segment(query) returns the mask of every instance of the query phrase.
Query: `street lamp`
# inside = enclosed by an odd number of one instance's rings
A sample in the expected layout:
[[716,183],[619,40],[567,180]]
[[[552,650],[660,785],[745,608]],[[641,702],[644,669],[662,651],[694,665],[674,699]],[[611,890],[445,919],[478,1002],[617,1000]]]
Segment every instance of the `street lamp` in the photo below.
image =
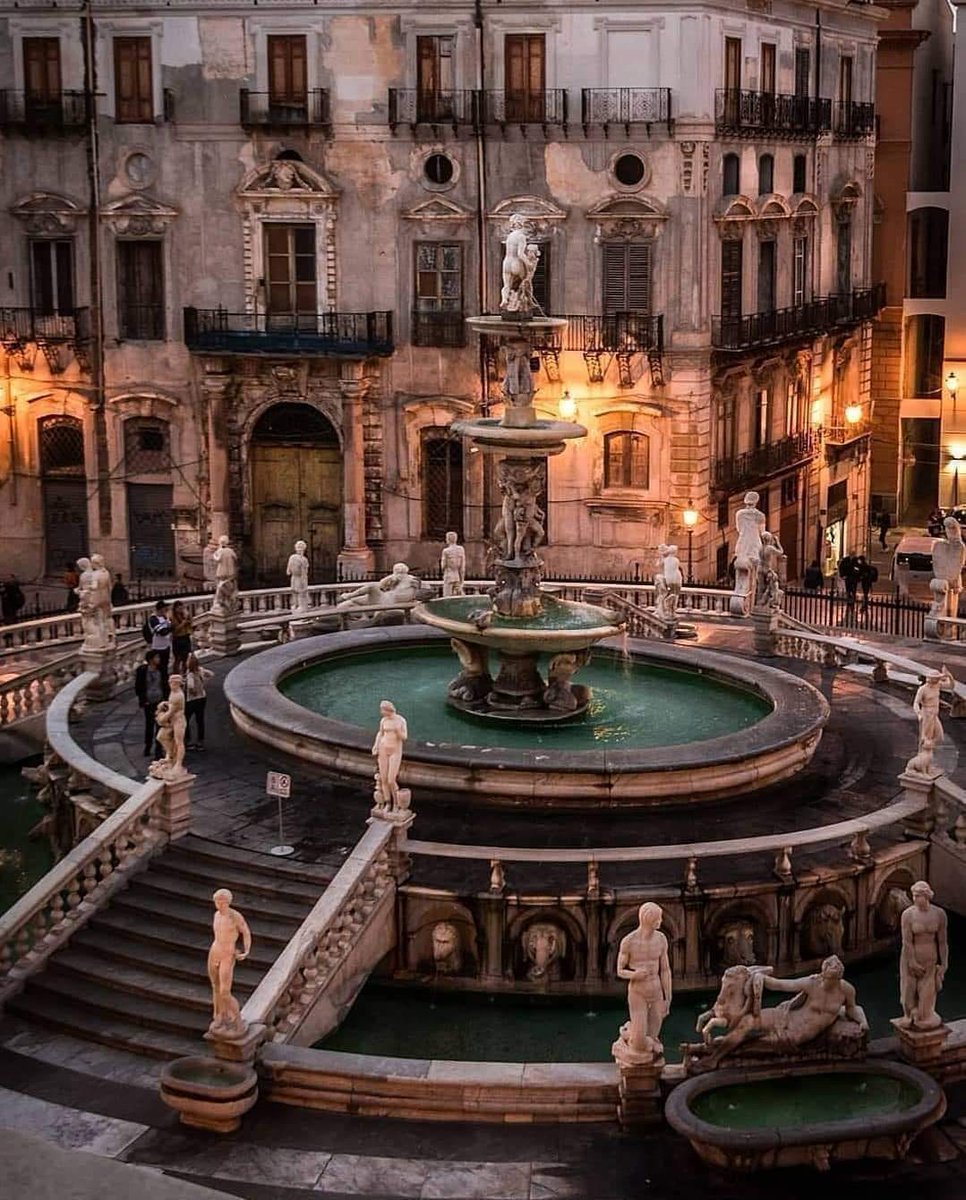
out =
[[950,370],[944,382],[954,410],[955,412],[955,406],[958,388],[958,378],[955,372]]
[[682,520],[687,532],[688,538],[687,583],[690,587],[693,583],[693,532],[700,515],[693,505],[693,501],[689,499],[688,504],[682,514]]
[[844,411],[845,420],[850,425],[856,425],[862,420],[862,408],[860,404],[856,403],[847,405]]
[[562,420],[572,421],[576,418],[577,412],[577,405],[576,401],[568,390],[564,390],[558,402],[558,414]]

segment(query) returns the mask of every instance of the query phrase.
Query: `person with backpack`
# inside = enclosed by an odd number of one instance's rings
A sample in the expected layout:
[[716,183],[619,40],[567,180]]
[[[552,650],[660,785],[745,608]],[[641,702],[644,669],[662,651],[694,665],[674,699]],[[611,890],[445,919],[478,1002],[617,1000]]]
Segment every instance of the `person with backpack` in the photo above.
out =
[[138,703],[144,714],[144,753],[146,757],[161,758],[162,753],[156,739],[156,711],[159,704],[167,698],[169,692],[167,674],[162,666],[160,652],[156,650],[150,649],[146,652],[144,661],[135,671],[134,686]]
[[169,607],[166,601],[162,599],[156,602],[155,611],[146,620],[142,628],[142,635],[147,645],[159,654],[162,670],[167,674],[172,644],[172,626],[169,617]]

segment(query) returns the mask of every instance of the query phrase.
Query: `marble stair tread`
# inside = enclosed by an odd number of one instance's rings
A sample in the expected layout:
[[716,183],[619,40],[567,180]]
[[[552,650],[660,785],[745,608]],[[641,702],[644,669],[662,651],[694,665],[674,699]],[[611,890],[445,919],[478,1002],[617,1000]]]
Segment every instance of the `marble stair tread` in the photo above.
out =
[[[199,903],[210,918],[213,912],[211,898],[213,890],[211,885],[181,877],[168,875],[163,871],[152,868],[137,879],[138,893],[151,892],[163,897],[169,897]],[[233,905],[243,911],[247,919],[273,919],[283,922],[293,921],[300,924],[313,905],[287,901],[280,898],[246,896],[242,887],[235,888],[224,884],[232,889]]]
[[[200,930],[210,935],[212,920],[212,910],[209,905],[203,906],[188,899],[166,898],[133,887],[112,900],[110,908],[138,914],[142,921],[178,925]],[[300,920],[265,920],[256,913],[250,913],[245,915],[251,928],[253,939],[266,941],[281,947],[289,941],[299,927]]]
[[258,852],[189,833],[166,852],[166,857],[173,861],[186,860],[193,862],[205,860],[249,873],[254,877],[260,875],[268,879],[289,880],[317,888],[326,884],[332,873],[331,868],[310,863],[283,862],[274,858],[266,852]]
[[99,1043],[136,1054],[157,1058],[168,1059],[208,1052],[208,1044],[199,1038],[150,1028],[132,1021],[122,1019],[114,1012],[108,1013],[73,1005],[59,996],[41,993],[31,987],[6,1005],[12,1013],[27,1020],[33,1025],[42,1025],[84,1040]]
[[313,883],[286,876],[276,877],[253,871],[241,864],[234,864],[227,859],[223,867],[210,860],[184,856],[177,852],[167,851],[152,863],[149,874],[159,873],[169,878],[176,878],[204,887],[209,898],[215,887],[228,887],[237,897],[244,895],[253,897],[253,903],[260,903],[262,898],[277,899],[304,906],[306,911],[314,904],[331,881],[332,871],[327,871]]
[[[205,928],[160,923],[146,919],[141,909],[120,909],[117,897],[107,909],[98,915],[91,927],[101,931],[119,931],[131,938],[147,943],[198,951],[205,957],[211,944],[210,924]],[[275,962],[279,952],[279,945],[273,941],[269,944],[256,939],[247,962],[252,966],[266,970]]]
[[173,995],[167,996],[159,992],[153,999],[114,989],[103,983],[94,983],[51,967],[33,980],[25,991],[13,1002],[12,1009],[29,1015],[32,1011],[33,1000],[40,995],[66,1006],[68,1018],[80,1007],[112,1018],[116,1016],[132,1024],[177,1035],[192,1031],[200,1037],[207,1029],[211,1019],[210,1012],[197,1011],[178,1004]]
[[[52,962],[51,969],[91,981],[99,985],[152,999],[157,998],[211,1014],[211,989],[203,970],[192,980],[172,977],[161,968],[156,968],[148,961],[138,966],[107,960],[80,947],[69,947],[59,953]],[[232,990],[241,1003],[254,989],[253,985],[237,979],[237,971]]]
[[[205,947],[173,949],[156,942],[147,945],[140,936],[129,936],[119,929],[101,930],[100,919],[76,934],[69,944],[70,949],[89,951],[107,966],[111,963],[124,963],[163,975],[188,981],[203,980],[207,984]],[[236,964],[234,975],[237,991],[253,990],[263,976],[266,968],[251,966],[247,960]]]

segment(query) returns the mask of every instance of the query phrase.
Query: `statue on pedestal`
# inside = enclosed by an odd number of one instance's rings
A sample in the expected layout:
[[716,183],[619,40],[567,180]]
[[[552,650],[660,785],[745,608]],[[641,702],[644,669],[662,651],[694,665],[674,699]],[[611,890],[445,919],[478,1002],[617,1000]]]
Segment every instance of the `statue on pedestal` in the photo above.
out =
[[215,566],[216,589],[211,611],[214,615],[231,616],[237,609],[237,554],[231,546],[227,535],[221,535],[218,540],[218,546],[211,556]]
[[765,515],[758,509],[759,495],[755,492],[747,492],[744,498],[744,507],[738,510],[735,518],[737,533],[735,556],[735,584],[730,609],[733,615],[748,615],[757,593],[757,581],[763,543],[762,538],[766,521]]
[[289,558],[287,565],[286,572],[290,580],[292,612],[304,613],[310,609],[309,588],[309,561],[306,555],[307,543],[303,540],[298,540],[294,546],[294,552]]
[[913,1030],[936,1029],[942,1025],[942,1019],[936,1012],[935,1006],[948,966],[947,916],[943,909],[931,903],[934,893],[926,881],[918,881],[911,886],[912,905],[903,911],[901,916],[900,997],[904,1016],[894,1024]]
[[612,1052],[619,1065],[636,1066],[654,1063],[664,1054],[659,1037],[662,1023],[669,1011],[672,995],[672,985],[667,938],[659,931],[664,914],[657,904],[648,901],[639,908],[639,927],[621,940],[617,960],[617,977],[628,980],[628,1003],[630,1020],[621,1027],[619,1038],[613,1045]]
[[540,480],[538,476],[539,462],[534,460],[507,460],[497,463],[497,482],[503,496],[501,516],[494,530],[494,537],[506,561],[529,562],[536,559],[536,549],[545,538],[544,512],[538,503]]
[[527,317],[536,306],[533,291],[532,281],[540,255],[539,246],[529,242],[529,226],[526,218],[518,214],[509,217],[502,269],[502,288],[500,306],[501,310],[508,313],[517,313]]
[[465,569],[465,551],[458,541],[458,535],[455,531],[446,532],[446,543],[441,553],[440,560],[440,565],[442,576],[442,597],[460,596],[464,595]]
[[113,617],[113,608],[111,599],[112,581],[111,573],[107,568],[103,556],[94,553],[90,560],[92,571],[92,590],[91,601],[95,609],[99,628],[99,636],[106,649],[116,645],[116,629]]
[[166,756],[149,764],[150,777],[171,781],[181,778],[187,774],[183,764],[185,752],[186,718],[185,709],[186,698],[183,689],[183,677],[179,674],[172,674],[168,681],[170,691],[167,699],[160,702],[155,710],[155,720],[157,728],[156,738]]
[[913,773],[929,775],[934,771],[933,760],[934,749],[943,741],[944,734],[939,717],[942,688],[951,689],[955,688],[955,680],[944,665],[940,670],[932,670],[927,673],[913,700],[913,710],[918,719],[918,741],[917,754],[906,764],[906,770]]
[[398,785],[398,777],[402,761],[404,743],[408,736],[408,726],[405,718],[397,712],[393,703],[384,699],[380,704],[380,724],[371,751],[377,760],[374,795],[375,809],[400,808],[400,789]]
[[[232,994],[233,975],[235,963],[246,959],[251,949],[252,939],[249,927],[241,913],[231,907],[233,895],[226,887],[214,891],[213,900],[216,909],[213,921],[213,941],[208,953],[207,968],[212,991],[213,1017],[208,1034],[238,1038],[245,1035],[247,1029],[241,1018],[240,1007]],[[242,951],[236,949],[239,936],[242,940]]]
[[91,559],[87,557],[82,557],[77,560],[79,579],[75,592],[79,598],[78,607],[84,639],[81,650],[101,650],[109,648],[103,627],[103,614],[98,605],[98,591],[95,579],[95,574]]
[[658,616],[668,623],[676,621],[678,604],[684,580],[676,545],[663,545],[658,546],[658,568],[655,578],[655,606]]
[[948,515],[943,522],[946,537],[935,539],[932,544],[933,572],[930,588],[933,598],[930,615],[956,618],[958,614],[959,599],[962,588],[962,574],[966,559],[966,544],[963,540],[962,529],[957,518]]

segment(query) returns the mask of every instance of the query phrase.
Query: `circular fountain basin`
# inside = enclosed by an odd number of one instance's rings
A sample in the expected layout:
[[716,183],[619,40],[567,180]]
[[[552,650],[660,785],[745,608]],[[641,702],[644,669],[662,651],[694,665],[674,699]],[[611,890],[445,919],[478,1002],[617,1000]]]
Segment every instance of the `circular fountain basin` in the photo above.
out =
[[[556,652],[585,649],[620,632],[620,627],[609,609],[589,604],[565,601],[543,594],[541,613],[534,617],[522,618],[504,617],[492,610],[487,597],[467,596],[434,599],[416,604],[412,614],[416,620],[465,641],[512,652]],[[482,630],[469,618],[480,611],[489,612],[489,624]]]
[[258,1097],[258,1077],[251,1065],[200,1055],[179,1058],[168,1063],[161,1069],[160,1094],[164,1103],[179,1113],[180,1121],[187,1126],[222,1133],[231,1133],[240,1126],[242,1116],[253,1107]]
[[500,420],[489,418],[453,422],[450,428],[464,437],[470,438],[475,444],[485,451],[499,452],[509,458],[526,458],[554,456],[562,452],[568,440],[581,439],[587,436],[587,430],[584,426],[571,422],[538,418],[534,417],[528,424],[515,427],[502,424]]
[[724,1070],[693,1078],[673,1090],[664,1110],[667,1120],[676,1131],[686,1136],[702,1159],[715,1165],[743,1171],[808,1164],[827,1170],[832,1161],[871,1157],[902,1158],[915,1134],[941,1118],[946,1108],[944,1092],[930,1076],[908,1065],[886,1061],[783,1067],[765,1071]]
[[[239,664],[224,684],[234,720],[240,731],[279,750],[338,773],[372,781],[372,749],[380,698],[392,699],[411,724],[399,781],[410,788],[457,793],[481,805],[534,804],[545,808],[693,803],[746,792],[791,776],[811,760],[830,710],[820,692],[795,677],[751,661],[738,663],[719,653],[638,641],[628,642],[627,678],[619,645],[600,648],[582,673],[595,692],[585,720],[549,728],[488,725],[445,706],[446,685],[456,670],[446,639],[430,628],[391,627],[328,635],[269,649]],[[313,670],[327,678],[314,712],[295,698]],[[674,716],[667,703],[672,682],[684,698]],[[593,673],[610,668],[612,689]],[[620,707],[633,699],[640,705],[632,714]]]

